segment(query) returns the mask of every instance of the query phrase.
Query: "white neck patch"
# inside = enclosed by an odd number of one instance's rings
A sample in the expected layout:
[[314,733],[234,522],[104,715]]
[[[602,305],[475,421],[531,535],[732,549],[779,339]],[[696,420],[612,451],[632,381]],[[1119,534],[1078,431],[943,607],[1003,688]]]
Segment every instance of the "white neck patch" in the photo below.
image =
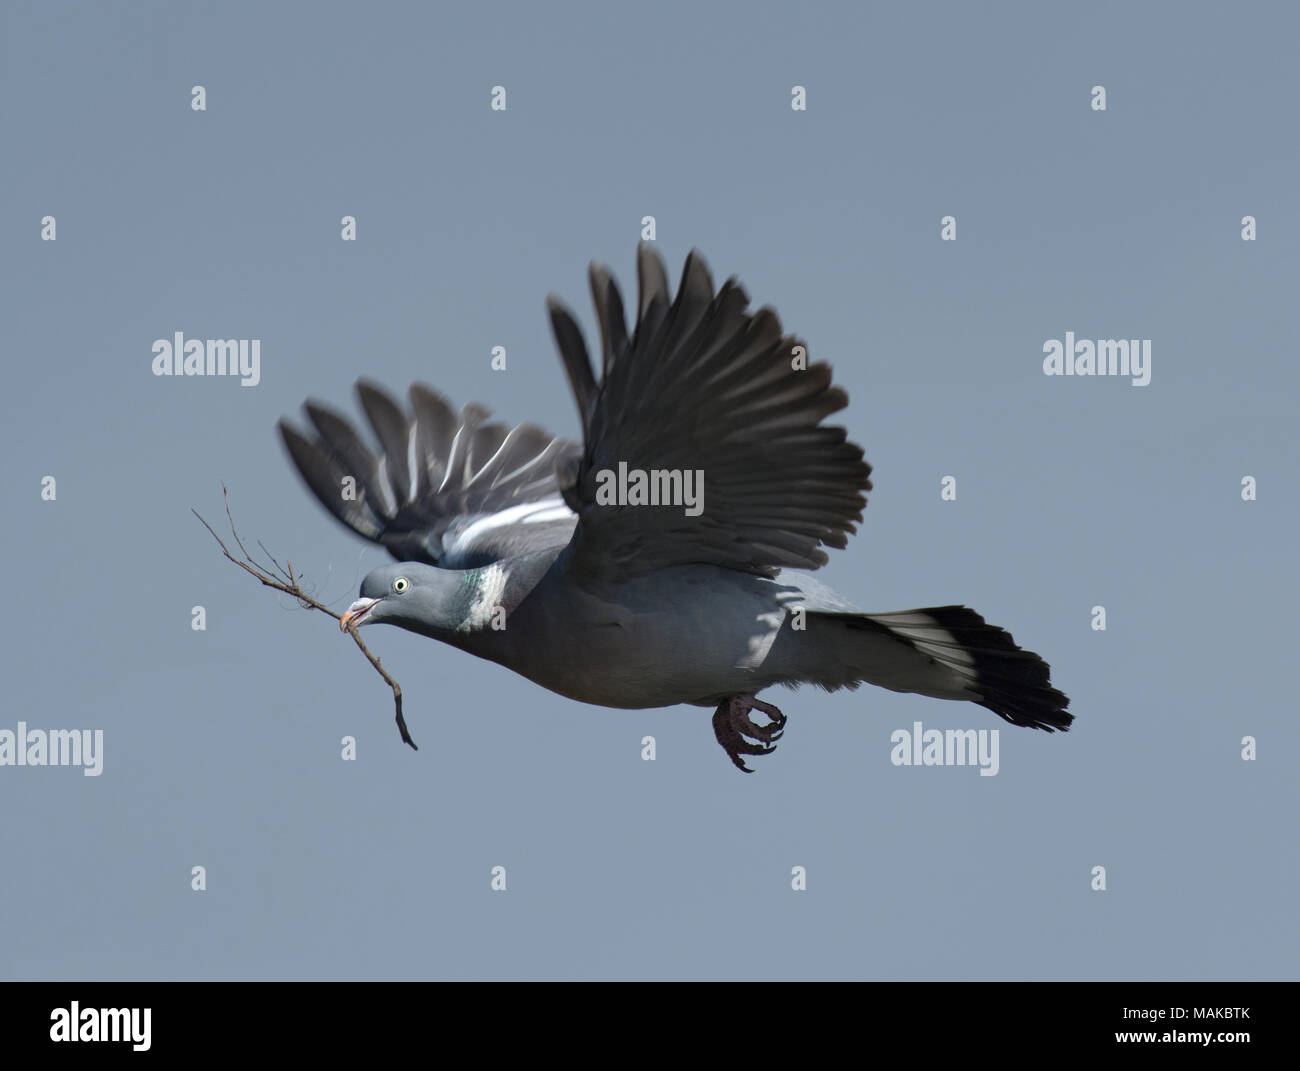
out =
[[499,563],[494,563],[479,572],[477,579],[477,592],[466,619],[458,627],[458,631],[469,631],[481,628],[490,622],[504,595],[508,578],[508,571]]

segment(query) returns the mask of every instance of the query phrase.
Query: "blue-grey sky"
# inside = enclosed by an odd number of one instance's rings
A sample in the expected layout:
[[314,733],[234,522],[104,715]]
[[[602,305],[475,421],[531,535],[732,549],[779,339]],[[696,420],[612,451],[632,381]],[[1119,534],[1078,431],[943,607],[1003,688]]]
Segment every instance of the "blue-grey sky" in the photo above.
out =
[[[5,4],[0,15],[0,263],[6,590],[1,727],[102,729],[103,771],[0,766],[1,978],[459,978],[1278,979],[1298,976],[1296,824],[1296,365],[1292,332],[1300,219],[1294,47],[1300,21],[1289,5],[686,4]],[[876,468],[865,524],[820,576],[867,610],[965,603],[1047,658],[1078,719],[1068,735],[1014,729],[980,707],[882,691],[769,693],[791,718],[778,750],[744,777],[727,763],[702,708],[620,711],[581,705],[435,642],[378,625],[365,636],[403,686],[418,754],[399,743],[386,687],[326,616],[300,610],[225,563],[189,509],[219,520],[225,481],[242,531],[309,574],[318,596],[341,610],[382,555],[331,521],[298,482],[273,430],[309,394],[355,413],[350,384],[363,374],[400,393],[413,380],[572,437],[579,432],[542,306],[554,290],[593,332],[584,269],[599,258],[633,291],[635,246],[646,214],[674,274],[694,246],[829,361],[852,403],[840,416]],[[920,720],[926,728],[1000,728],[1000,773],[890,765],[890,733]],[[1043,375],[1043,343],[1066,336],[1152,340],[1152,382]],[[152,375],[153,341],[186,337],[260,339],[260,383]]]

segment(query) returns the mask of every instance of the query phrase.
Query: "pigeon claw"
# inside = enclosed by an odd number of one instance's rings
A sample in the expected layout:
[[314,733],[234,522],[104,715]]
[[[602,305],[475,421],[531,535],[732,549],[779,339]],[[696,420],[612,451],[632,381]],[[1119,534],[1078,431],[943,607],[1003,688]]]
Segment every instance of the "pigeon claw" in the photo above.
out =
[[[726,752],[734,765],[743,772],[754,772],[743,762],[742,755],[756,756],[770,754],[783,733],[787,718],[776,706],[759,700],[748,693],[725,698],[716,709],[712,721],[716,739]],[[764,725],[758,725],[748,715],[756,708],[772,720]]]

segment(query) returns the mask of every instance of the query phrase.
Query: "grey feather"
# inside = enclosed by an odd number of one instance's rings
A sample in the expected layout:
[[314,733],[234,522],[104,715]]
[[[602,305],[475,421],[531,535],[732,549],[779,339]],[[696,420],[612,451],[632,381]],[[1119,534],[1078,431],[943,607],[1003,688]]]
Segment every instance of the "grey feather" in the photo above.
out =
[[[489,410],[468,404],[457,417],[443,397],[419,383],[410,389],[411,411],[409,416],[377,386],[360,380],[357,393],[381,446],[378,454],[372,451],[345,417],[314,402],[305,407],[318,436],[312,441],[286,421],[280,421],[281,436],[291,457],[311,490],[332,514],[356,533],[387,548],[396,559],[453,567],[483,564],[513,554],[551,548],[557,552],[568,541],[575,518],[563,517],[541,523],[523,524],[523,517],[494,522],[506,510],[535,502],[534,517],[554,509],[561,502],[553,468],[559,458],[578,455],[578,447],[528,424],[515,427],[486,422]],[[356,483],[354,499],[344,494],[344,480],[350,476]],[[415,481],[411,480],[409,453],[414,455]]]

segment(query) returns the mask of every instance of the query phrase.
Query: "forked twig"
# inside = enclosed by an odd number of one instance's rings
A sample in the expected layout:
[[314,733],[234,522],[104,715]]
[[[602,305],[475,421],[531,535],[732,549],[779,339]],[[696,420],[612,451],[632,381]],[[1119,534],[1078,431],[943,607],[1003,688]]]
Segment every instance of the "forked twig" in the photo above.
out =
[[[252,557],[236,531],[229,505],[228,489],[223,485],[225,508],[233,539],[243,554],[243,561],[232,554],[224,542],[211,526],[196,510],[191,510],[217,542],[226,558],[266,585],[296,598],[302,606],[319,610],[341,622],[343,617],[305,593],[289,559],[283,568],[259,539],[258,544],[270,560],[273,566],[267,566]],[[346,629],[358,647],[393,692],[396,714],[396,721],[402,740],[413,749],[419,749],[409,734],[403,715],[401,687],[382,666],[379,658],[371,653],[358,634],[355,624],[348,622]]]

